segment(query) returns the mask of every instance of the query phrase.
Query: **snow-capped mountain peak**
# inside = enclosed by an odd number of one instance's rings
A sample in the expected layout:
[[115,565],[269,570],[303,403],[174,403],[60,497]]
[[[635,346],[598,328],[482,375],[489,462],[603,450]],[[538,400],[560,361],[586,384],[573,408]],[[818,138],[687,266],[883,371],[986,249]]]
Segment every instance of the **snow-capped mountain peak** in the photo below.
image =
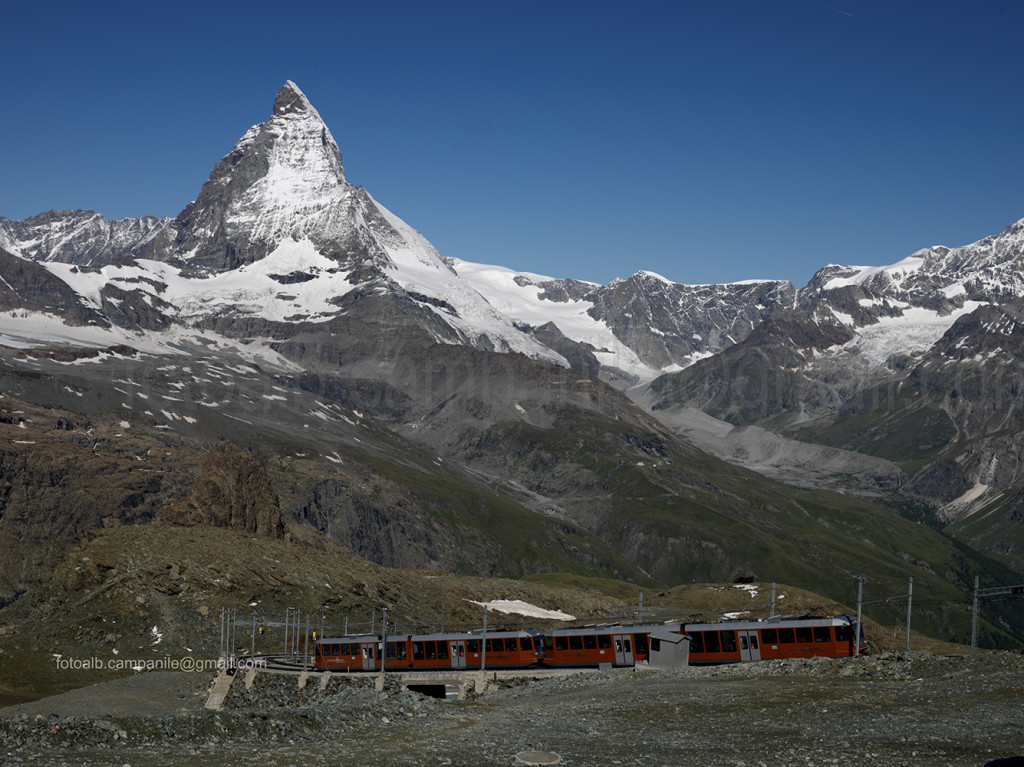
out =
[[319,114],[299,87],[292,80],[287,80],[275,97],[272,112],[276,115],[284,115],[293,112],[307,112],[319,119]]
[[308,239],[322,249],[351,237],[354,219],[353,208],[356,190],[346,181],[339,147],[315,108],[296,85],[289,81],[276,94],[271,118],[247,130],[232,151],[218,162],[194,202],[188,205],[146,255],[155,259],[175,262],[192,272],[205,273],[228,270],[259,260],[275,250],[282,241]]

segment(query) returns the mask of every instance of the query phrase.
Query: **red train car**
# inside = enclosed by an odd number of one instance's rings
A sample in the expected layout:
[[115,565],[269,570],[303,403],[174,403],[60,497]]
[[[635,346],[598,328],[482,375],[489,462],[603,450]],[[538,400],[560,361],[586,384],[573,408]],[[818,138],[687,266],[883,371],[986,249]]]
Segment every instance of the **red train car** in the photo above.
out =
[[360,671],[364,670],[371,671],[379,668],[380,637],[373,635],[361,635],[317,640],[315,648],[315,667],[330,670]]
[[649,650],[648,635],[653,629],[664,627],[651,625],[603,625],[552,630],[545,633],[544,665],[551,667],[581,667],[606,666],[627,667],[648,659]]
[[[848,616],[839,616],[829,619],[816,619],[797,616],[782,616],[765,620],[739,621],[705,624],[685,624],[684,633],[690,637],[689,665],[703,665],[755,661],[765,659],[811,657],[848,657],[854,655],[854,637],[857,632],[856,621]],[[867,649],[862,643],[862,652]]]
[[315,666],[320,669],[353,671],[380,670],[382,661],[386,670],[457,670],[485,668],[494,670],[524,668],[539,665],[543,657],[543,639],[539,631],[488,631],[486,636],[481,632],[422,635],[388,635],[384,643],[379,636],[328,638],[317,641]]

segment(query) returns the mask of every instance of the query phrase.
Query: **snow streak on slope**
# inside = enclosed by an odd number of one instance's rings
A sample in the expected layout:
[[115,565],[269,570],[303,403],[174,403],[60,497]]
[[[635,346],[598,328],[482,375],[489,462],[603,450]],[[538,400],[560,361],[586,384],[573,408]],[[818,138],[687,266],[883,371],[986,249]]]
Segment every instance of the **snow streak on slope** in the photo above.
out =
[[51,346],[69,346],[98,349],[121,345],[132,347],[143,354],[164,355],[192,355],[196,353],[229,352],[241,359],[275,371],[299,372],[303,369],[272,349],[273,338],[254,338],[243,341],[229,338],[212,331],[176,326],[160,331],[130,331],[115,326],[107,328],[67,325],[61,318],[43,313],[17,310],[0,314],[0,344],[20,349],[27,349]]

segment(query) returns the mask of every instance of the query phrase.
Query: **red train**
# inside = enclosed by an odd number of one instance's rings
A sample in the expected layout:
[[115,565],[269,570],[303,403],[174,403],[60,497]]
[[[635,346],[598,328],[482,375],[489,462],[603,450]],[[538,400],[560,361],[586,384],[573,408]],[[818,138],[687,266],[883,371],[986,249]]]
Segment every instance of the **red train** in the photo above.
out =
[[854,655],[854,637],[859,634],[862,654],[868,650],[852,616],[839,616],[829,619],[784,616],[770,619],[716,623],[604,625],[549,630],[495,631],[481,632],[386,636],[367,635],[320,639],[316,644],[315,667],[327,670],[368,671],[384,669],[397,671],[424,670],[518,669],[534,667],[628,667],[648,660],[652,651],[658,652],[661,640],[650,636],[654,631],[682,634],[690,638],[689,665],[704,665],[799,657],[844,657]]

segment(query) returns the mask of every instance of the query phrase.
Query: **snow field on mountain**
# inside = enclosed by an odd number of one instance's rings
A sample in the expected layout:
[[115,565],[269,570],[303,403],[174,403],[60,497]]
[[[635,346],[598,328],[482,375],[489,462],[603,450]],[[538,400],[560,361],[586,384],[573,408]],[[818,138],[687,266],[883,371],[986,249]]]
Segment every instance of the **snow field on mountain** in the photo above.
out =
[[584,300],[560,302],[540,298],[545,289],[536,284],[553,281],[550,277],[516,271],[498,266],[456,261],[455,268],[460,279],[469,284],[510,322],[519,322],[538,327],[552,321],[565,336],[575,341],[593,345],[595,356],[603,366],[614,367],[632,374],[645,381],[652,379],[662,372],[644,364],[634,351],[619,341],[605,322],[587,314],[594,304]]
[[902,315],[897,317],[880,317],[877,323],[856,329],[857,337],[845,345],[845,349],[856,351],[870,366],[882,366],[892,354],[912,354],[925,351],[938,341],[959,317],[972,312],[984,304],[974,301],[966,301],[963,307],[945,315],[932,310],[916,307],[904,309]]
[[[232,270],[198,278],[184,277],[178,268],[166,263],[139,258],[133,266],[107,265],[97,272],[81,270],[68,264],[50,262],[43,265],[98,309],[102,307],[100,289],[109,283],[128,291],[141,290],[171,304],[177,317],[185,322],[224,311],[257,316],[274,321],[283,321],[292,316],[315,322],[327,320],[339,310],[328,301],[350,291],[354,286],[347,281],[347,273],[336,271],[337,264],[324,257],[308,239],[298,241],[285,239],[265,258]],[[296,272],[315,275],[313,280],[288,284],[277,281],[271,275],[287,275]]]

